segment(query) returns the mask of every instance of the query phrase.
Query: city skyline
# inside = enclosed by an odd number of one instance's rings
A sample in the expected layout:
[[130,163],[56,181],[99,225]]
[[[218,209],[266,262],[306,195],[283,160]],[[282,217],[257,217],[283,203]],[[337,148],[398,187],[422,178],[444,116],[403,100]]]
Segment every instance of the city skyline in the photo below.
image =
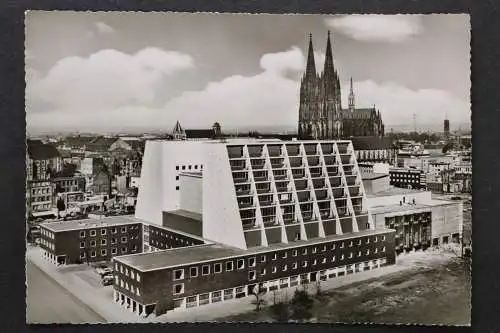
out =
[[186,127],[207,127],[218,120],[224,129],[266,126],[296,129],[300,78],[303,73],[309,33],[313,35],[318,71],[322,68],[328,30],[332,32],[334,61],[341,80],[342,106],[347,106],[349,78],[353,78],[357,107],[375,106],[380,110],[387,129],[404,124],[412,124],[415,113],[420,127],[436,123],[440,128],[446,115],[454,128],[470,122],[469,72],[470,42],[468,15],[362,15],[336,16],[304,15],[252,15],[157,13],[111,13],[28,12],[26,20],[26,65],[27,79],[26,104],[28,132],[47,131],[115,132],[146,129],[170,131],[177,119]]

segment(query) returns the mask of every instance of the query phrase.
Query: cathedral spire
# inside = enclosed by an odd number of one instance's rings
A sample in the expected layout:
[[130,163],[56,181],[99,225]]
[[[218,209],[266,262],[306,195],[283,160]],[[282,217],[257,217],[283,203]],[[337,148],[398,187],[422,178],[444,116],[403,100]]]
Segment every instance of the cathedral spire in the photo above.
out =
[[330,39],[330,31],[328,31],[327,43],[326,50],[324,68],[323,74],[326,76],[333,75],[334,71],[333,59],[331,42]]
[[355,108],[355,101],[353,88],[353,84],[352,77],[350,79],[350,90],[348,98],[348,105],[350,112],[354,112]]
[[309,37],[308,56],[307,60],[306,73],[305,77],[315,76],[316,74],[315,61],[314,57],[314,53],[312,39],[312,35],[310,32]]

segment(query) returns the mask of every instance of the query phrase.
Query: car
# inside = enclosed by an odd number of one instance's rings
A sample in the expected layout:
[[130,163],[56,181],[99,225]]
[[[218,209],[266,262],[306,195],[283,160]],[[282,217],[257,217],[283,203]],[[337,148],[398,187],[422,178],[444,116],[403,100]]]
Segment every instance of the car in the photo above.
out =
[[107,267],[103,269],[101,274],[99,275],[104,276],[108,275],[113,274],[113,269],[109,267]]
[[112,285],[114,280],[113,276],[111,275],[105,275],[102,279],[102,284],[105,286]]
[[107,265],[99,264],[101,265],[97,265],[95,269],[96,271],[99,275],[103,275],[105,269],[109,268],[108,267]]

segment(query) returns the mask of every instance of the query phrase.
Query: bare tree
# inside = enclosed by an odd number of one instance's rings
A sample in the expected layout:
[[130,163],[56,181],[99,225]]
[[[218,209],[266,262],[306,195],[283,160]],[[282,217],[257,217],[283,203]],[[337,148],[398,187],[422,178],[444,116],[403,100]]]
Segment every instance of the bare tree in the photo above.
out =
[[256,306],[255,311],[260,311],[262,306],[263,306],[267,303],[266,302],[263,298],[263,297],[265,294],[266,290],[259,284],[259,285],[255,287],[252,293],[255,297],[255,299],[252,303]]

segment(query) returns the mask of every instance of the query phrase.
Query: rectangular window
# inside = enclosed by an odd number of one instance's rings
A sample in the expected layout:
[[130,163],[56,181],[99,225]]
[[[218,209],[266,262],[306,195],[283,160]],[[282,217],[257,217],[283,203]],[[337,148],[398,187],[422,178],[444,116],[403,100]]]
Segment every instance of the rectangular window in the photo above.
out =
[[106,235],[106,229],[101,229],[101,235]]
[[315,246],[312,250],[313,255],[314,254],[317,253],[317,249]]
[[190,277],[193,278],[198,276],[198,267],[190,267]]
[[85,242],[80,242],[80,248],[84,248],[85,246]]
[[95,251],[91,251],[91,257],[96,257],[96,251],[94,250]]
[[[341,256],[340,260],[344,260],[345,257],[344,254],[341,254]],[[335,260],[335,257],[334,258]]]
[[361,245],[362,242],[360,238],[357,242],[358,247],[360,245]]
[[127,267],[125,269],[125,275],[128,276],[129,275],[129,271]]
[[175,190],[176,188],[177,192],[179,190],[179,186],[176,186]]
[[85,252],[80,252],[80,258],[83,259],[86,257]]
[[237,269],[244,269],[245,265],[244,264],[244,259],[238,259],[237,262]]
[[381,251],[384,252],[386,251],[386,247],[384,246]]
[[177,182],[179,180],[179,176],[176,176],[175,179]]
[[111,230],[112,234],[116,234],[117,232],[117,228],[115,227],[114,226]]
[[370,250],[368,248],[366,251],[366,255],[369,255],[370,254]]
[[107,250],[105,249],[101,249],[101,256],[106,256],[107,254]]
[[203,265],[202,268],[202,275],[206,275],[210,274],[210,266],[208,265]]
[[248,272],[248,278],[251,282],[252,281],[256,279],[256,271],[254,270],[252,270]]
[[335,243],[333,244],[332,245],[331,249],[334,250],[336,249],[336,244]]
[[90,236],[96,236],[96,230],[90,230]]
[[248,266],[251,267],[255,267],[256,265],[256,258],[254,257],[250,257],[252,258],[248,258]]
[[127,231],[127,227],[122,227],[121,229],[121,233],[126,233]]
[[361,251],[358,251],[357,257],[361,257],[362,253]]
[[340,248],[343,249],[345,247],[345,243],[343,242],[341,242]]
[[323,257],[325,258],[322,258],[322,264],[325,264],[327,262],[327,258]]
[[353,258],[353,254],[351,251],[349,254],[349,258]]
[[221,263],[218,263],[214,264],[214,272],[217,273],[221,273],[222,271],[222,265]]
[[370,238],[367,238],[366,240],[366,244],[369,244],[370,242]]
[[184,165],[182,165],[182,170],[185,170],[186,168],[186,166]]
[[101,245],[106,245],[107,244],[107,240],[105,239],[101,239]]
[[111,244],[113,245],[117,243],[117,239],[115,238],[111,238]]
[[325,244],[322,248],[322,252],[326,252],[327,248],[327,247]]
[[126,243],[127,241],[127,237],[122,237],[121,240],[122,243]]
[[266,268],[262,268],[260,272],[261,276],[264,276],[266,273]]
[[298,265],[297,261],[296,263],[295,261],[292,265],[292,269],[297,269]]
[[307,253],[307,248],[303,248],[302,251],[302,255],[306,255]]
[[95,240],[91,240],[93,241],[90,241],[90,245],[93,247],[97,246],[96,245],[96,241]]
[[386,236],[384,234],[382,237],[382,241],[385,241],[386,240]]
[[288,268],[287,265],[284,265],[282,270],[285,271],[287,271]]
[[111,250],[111,254],[116,255],[117,253],[117,249],[116,248],[112,248]]
[[140,282],[141,281],[141,277],[139,273],[136,273],[136,278],[137,282]]
[[182,283],[180,284],[175,284],[173,287],[173,294],[176,295],[184,293],[184,284]]
[[277,255],[275,252],[272,257],[272,260],[277,260]]
[[296,257],[298,255],[298,251],[297,250],[293,250],[292,252],[292,256]]
[[177,165],[176,168],[176,170],[179,170],[179,165]]
[[228,261],[227,263],[226,261],[226,271],[232,271],[233,269],[233,263],[232,261]]
[[308,262],[307,261],[303,261],[302,266],[303,268],[304,266],[304,268],[308,266]]
[[122,247],[121,250],[121,252],[122,254],[127,253],[127,248],[126,247]]
[[378,242],[378,238],[376,235],[374,238],[374,242],[377,243]]
[[350,241],[348,246],[351,247],[353,246],[353,241]]
[[283,252],[282,254],[282,258],[284,259],[287,258],[287,252]]
[[131,279],[135,279],[135,275],[133,271],[130,271],[130,275]]
[[179,280],[184,279],[184,269],[176,269],[178,270],[174,270],[174,274],[173,278],[174,282],[175,280]]
[[263,255],[261,257],[261,263],[265,263],[266,261],[266,257],[267,256]]
[[85,237],[85,231],[80,231],[80,237],[83,238]]

